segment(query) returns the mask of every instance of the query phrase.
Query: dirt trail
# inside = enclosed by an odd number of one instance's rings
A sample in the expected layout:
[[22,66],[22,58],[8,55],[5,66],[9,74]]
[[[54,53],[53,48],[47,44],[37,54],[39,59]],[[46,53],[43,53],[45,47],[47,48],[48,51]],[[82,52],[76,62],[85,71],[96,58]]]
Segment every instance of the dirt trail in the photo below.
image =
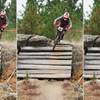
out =
[[[27,81],[23,80],[24,81],[18,81],[17,90],[18,96],[18,100],[79,100],[76,98],[80,97],[79,93],[75,91],[74,90],[69,81],[66,81],[66,83],[62,81],[49,81],[45,80],[41,81],[42,80],[36,80],[32,79]],[[80,100],[82,100],[81,98]]]
[[[27,83],[25,82],[19,82],[18,87],[18,100],[23,100],[21,99],[28,100],[65,100],[63,99],[63,95],[62,92],[63,94],[63,89],[61,85],[61,82],[56,82],[42,81],[38,81],[36,82],[31,80],[31,81]],[[24,90],[27,88],[27,91]],[[36,86],[35,88],[33,87]]]
[[63,97],[62,92],[63,94],[63,89],[62,89],[60,84],[58,83],[51,83],[53,84],[49,83],[45,86],[44,85],[44,89],[42,89],[44,93],[43,96],[44,94],[45,100],[64,100]]
[[84,84],[85,96],[85,100],[91,100],[89,99],[94,100],[100,100],[100,80],[97,80],[93,81],[86,81]]

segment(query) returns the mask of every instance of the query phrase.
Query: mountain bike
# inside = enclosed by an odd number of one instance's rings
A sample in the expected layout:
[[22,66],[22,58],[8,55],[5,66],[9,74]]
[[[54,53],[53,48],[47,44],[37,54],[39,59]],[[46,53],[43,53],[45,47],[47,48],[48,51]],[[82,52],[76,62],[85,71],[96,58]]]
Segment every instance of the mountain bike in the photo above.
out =
[[56,46],[60,41],[60,39],[61,41],[64,35],[64,31],[66,31],[64,29],[60,27],[60,28],[57,29],[56,37],[55,37],[54,41],[53,50],[54,50]]
[[3,30],[4,32],[4,29],[0,29],[0,39],[1,41]]

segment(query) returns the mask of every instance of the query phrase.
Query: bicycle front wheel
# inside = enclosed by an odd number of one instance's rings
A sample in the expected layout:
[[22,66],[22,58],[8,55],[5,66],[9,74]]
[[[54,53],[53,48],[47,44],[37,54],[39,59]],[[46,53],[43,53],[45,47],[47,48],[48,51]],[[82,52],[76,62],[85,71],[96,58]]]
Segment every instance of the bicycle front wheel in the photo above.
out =
[[57,36],[54,41],[53,49],[53,51],[60,40],[60,35],[57,35]]

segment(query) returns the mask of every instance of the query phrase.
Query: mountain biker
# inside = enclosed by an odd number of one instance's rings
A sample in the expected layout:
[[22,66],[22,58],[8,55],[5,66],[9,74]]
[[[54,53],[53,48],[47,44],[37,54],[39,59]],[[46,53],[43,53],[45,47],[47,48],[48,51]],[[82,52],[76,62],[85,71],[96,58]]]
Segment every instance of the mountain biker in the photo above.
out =
[[60,17],[54,20],[54,27],[57,28],[57,35],[60,31],[62,33],[61,40],[63,40],[64,35],[64,31],[70,31],[70,30],[72,27],[72,22],[69,16],[69,14],[66,10],[66,12],[64,12],[64,14]]
[[0,13],[0,31],[3,32],[4,30],[8,25],[6,13],[4,10],[1,10]]

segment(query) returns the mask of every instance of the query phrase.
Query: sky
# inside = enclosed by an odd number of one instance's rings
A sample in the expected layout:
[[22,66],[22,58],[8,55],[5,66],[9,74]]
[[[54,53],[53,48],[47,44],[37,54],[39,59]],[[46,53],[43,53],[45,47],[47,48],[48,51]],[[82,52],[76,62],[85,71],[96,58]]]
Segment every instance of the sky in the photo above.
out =
[[[25,9],[24,8],[26,5],[27,0],[17,0],[17,17],[19,17],[20,18]],[[22,6],[22,5],[24,5]],[[24,6],[24,7],[23,7]]]
[[[91,14],[91,11],[92,11],[91,8],[89,6],[93,7],[93,0],[83,0],[83,11],[84,11],[84,18],[88,19],[88,15]],[[17,7],[16,8],[17,8],[17,17],[19,17],[19,19],[24,11],[24,7],[26,6],[26,2],[27,2],[27,0],[17,0]],[[11,0],[7,0],[6,6],[9,2],[11,2]],[[79,3],[82,2],[82,0],[80,0],[78,1]],[[24,5],[22,6],[22,5]],[[24,7],[23,6],[24,6]]]
[[11,4],[11,0],[7,0],[5,4],[6,7],[10,2]]
[[90,8],[94,6],[93,5],[94,1],[92,0],[84,0],[83,3],[83,8],[84,14],[84,18],[88,19],[88,15],[91,14],[92,9]]

